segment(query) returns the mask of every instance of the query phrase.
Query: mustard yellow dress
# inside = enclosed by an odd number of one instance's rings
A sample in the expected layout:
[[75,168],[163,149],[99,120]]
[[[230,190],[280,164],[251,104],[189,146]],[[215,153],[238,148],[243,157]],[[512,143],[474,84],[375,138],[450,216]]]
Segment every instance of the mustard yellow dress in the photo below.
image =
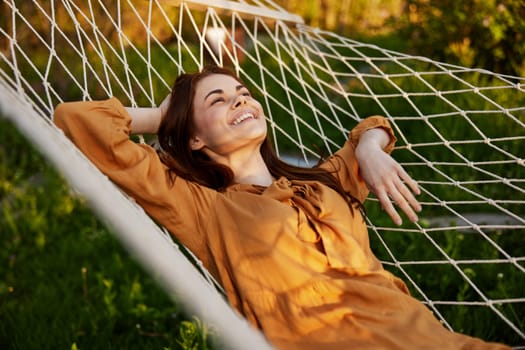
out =
[[[56,107],[54,121],[91,161],[113,181],[136,200],[150,215],[167,228],[186,246],[194,252],[225,289],[230,304],[260,330],[277,349],[332,349],[401,349],[440,349],[510,349],[509,347],[451,332],[442,326],[425,305],[409,295],[406,285],[384,269],[371,250],[365,222],[357,209],[352,214],[345,202],[335,191],[317,182],[297,181],[280,178],[267,187],[235,184],[222,193],[177,177],[171,186],[168,178],[167,169],[151,147],[130,141],[130,117],[121,103],[115,97],[104,101],[63,103]],[[343,186],[362,202],[368,195],[367,187],[359,175],[354,150],[362,133],[367,129],[381,127],[390,132],[392,141],[386,149],[391,152],[395,138],[385,118],[370,117],[358,124],[352,131],[345,145],[321,166],[333,171]]]

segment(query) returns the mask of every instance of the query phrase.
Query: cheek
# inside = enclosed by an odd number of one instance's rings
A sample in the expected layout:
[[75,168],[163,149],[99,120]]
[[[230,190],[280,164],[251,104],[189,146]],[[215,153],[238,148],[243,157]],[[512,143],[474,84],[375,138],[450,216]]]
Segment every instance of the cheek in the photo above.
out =
[[209,120],[211,119],[209,113],[210,115],[209,111],[203,108],[198,108],[198,107],[194,109],[193,116],[193,123],[195,127],[195,130],[197,133],[206,129],[207,124],[209,124]]
[[263,117],[261,118],[265,120],[266,118],[264,110],[261,104],[257,101],[256,103],[258,110],[259,108],[260,116]]
[[196,134],[192,136],[199,135],[202,129],[202,121],[199,115],[200,114],[195,113],[193,116],[193,121],[192,119],[193,127],[193,133]]
[[218,115],[217,111],[206,111],[198,115],[197,113],[194,117],[194,121],[195,131],[196,136],[200,136],[202,138],[214,137],[214,135],[218,133],[223,133],[219,130],[220,124],[220,119]]
[[262,106],[260,102],[256,100],[254,100],[254,102],[257,107],[261,113],[264,112]]

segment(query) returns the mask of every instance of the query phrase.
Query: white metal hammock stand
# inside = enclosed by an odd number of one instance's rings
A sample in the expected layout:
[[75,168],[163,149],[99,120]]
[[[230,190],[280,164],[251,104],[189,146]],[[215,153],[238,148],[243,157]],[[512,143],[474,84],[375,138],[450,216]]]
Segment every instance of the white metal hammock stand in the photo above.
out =
[[[167,291],[215,330],[227,349],[270,349],[270,345],[228,306],[199,261],[190,262],[168,235],[85,159],[51,122],[54,105],[66,99],[95,99],[116,96],[129,105],[153,106],[165,97],[177,73],[201,69],[208,62],[232,66],[263,103],[277,151],[283,156],[293,153],[304,165],[319,156],[313,143],[331,153],[339,148],[351,128],[361,118],[371,114],[382,114],[390,120],[399,139],[394,155],[409,173],[414,172],[422,190],[423,218],[419,223],[397,227],[372,217],[378,202],[369,200],[369,232],[384,265],[407,281],[415,296],[425,303],[448,328],[462,332],[464,324],[446,317],[450,308],[466,308],[470,315],[481,309],[514,343],[515,349],[525,349],[525,152],[525,79],[456,66],[387,50],[303,25],[302,18],[288,13],[271,1],[221,1],[41,0],[25,1],[3,0],[0,34],[0,114],[11,119],[111,227],[121,241]],[[431,283],[428,287],[422,280],[439,280],[440,274],[457,277],[465,293],[451,300],[435,294]],[[392,235],[420,239],[423,254],[407,260],[404,248],[389,244]],[[479,253],[460,257],[448,246],[450,237],[477,245]],[[522,288],[504,288],[500,295],[490,289],[507,278]],[[494,272],[493,283],[478,282],[477,276],[490,267]],[[522,237],[519,244],[504,244],[508,238]]]

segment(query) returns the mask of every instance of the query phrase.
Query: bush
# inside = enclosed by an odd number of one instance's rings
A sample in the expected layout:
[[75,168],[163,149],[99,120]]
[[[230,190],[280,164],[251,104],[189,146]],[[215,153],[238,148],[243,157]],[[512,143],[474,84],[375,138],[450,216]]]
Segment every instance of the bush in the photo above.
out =
[[472,0],[466,1],[446,0],[440,1],[418,0],[407,0],[405,10],[400,18],[401,30],[401,35],[409,39],[411,48],[418,53],[439,60],[449,61],[470,67],[474,66],[505,74],[525,76],[525,47],[522,43],[525,39],[525,2],[521,0],[509,0],[505,1],[489,0]]

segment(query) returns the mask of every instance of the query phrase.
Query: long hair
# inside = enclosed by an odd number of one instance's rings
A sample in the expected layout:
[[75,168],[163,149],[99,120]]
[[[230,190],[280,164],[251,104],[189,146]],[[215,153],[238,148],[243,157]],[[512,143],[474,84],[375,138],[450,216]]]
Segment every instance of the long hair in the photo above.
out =
[[[162,160],[168,167],[171,179],[177,176],[199,184],[219,191],[223,191],[234,182],[234,173],[230,168],[212,160],[203,152],[199,150],[191,150],[190,141],[195,132],[195,127],[193,115],[194,109],[193,102],[197,83],[206,77],[215,74],[221,74],[230,76],[243,84],[239,77],[227,69],[216,66],[208,66],[198,73],[190,74],[182,74],[177,77],[173,87],[168,108],[160,124],[158,132],[158,140],[161,147],[160,155]],[[317,181],[333,189],[345,198],[351,210],[356,206],[362,209],[362,204],[354,197],[345,191],[337,179],[325,169],[319,167],[305,168],[291,165],[281,160],[275,152],[268,137],[263,142],[260,149],[262,157],[272,176],[276,178],[283,176],[290,180]]]

